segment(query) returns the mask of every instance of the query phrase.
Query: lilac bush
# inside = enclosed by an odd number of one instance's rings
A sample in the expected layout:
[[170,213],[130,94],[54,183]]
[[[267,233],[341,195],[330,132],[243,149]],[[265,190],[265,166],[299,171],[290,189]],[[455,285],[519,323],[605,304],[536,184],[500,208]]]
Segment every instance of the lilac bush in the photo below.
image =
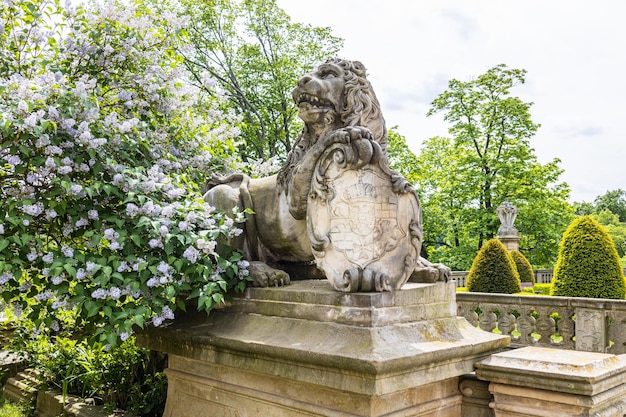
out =
[[184,45],[184,21],[174,15],[157,16],[138,5],[94,2],[75,9],[61,7],[57,0],[0,1],[0,287],[4,301],[13,307],[14,314],[31,320],[36,331],[58,331],[69,323],[96,341],[113,345],[131,336],[134,326],[159,325],[172,318],[187,298],[197,299],[198,309],[209,311],[231,291],[245,288],[248,265],[237,251],[220,257],[215,251],[219,238],[241,234],[236,222],[244,221],[242,213],[220,214],[201,200],[201,185],[211,173],[233,163],[227,156],[234,147],[238,119],[221,111],[219,94],[203,96],[189,85],[177,49]]

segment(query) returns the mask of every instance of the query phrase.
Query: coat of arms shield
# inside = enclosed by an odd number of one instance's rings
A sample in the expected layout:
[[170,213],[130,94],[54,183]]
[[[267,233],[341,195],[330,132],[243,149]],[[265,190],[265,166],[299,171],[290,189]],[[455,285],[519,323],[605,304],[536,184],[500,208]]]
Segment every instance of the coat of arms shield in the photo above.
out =
[[328,149],[318,162],[307,209],[308,231],[317,265],[324,273],[335,289],[346,292],[367,291],[388,291],[398,289],[407,281],[417,262],[421,245],[421,214],[418,200],[411,187],[398,187],[398,179],[406,185],[406,180],[389,170],[386,159],[378,144],[364,138],[348,144],[336,144]]

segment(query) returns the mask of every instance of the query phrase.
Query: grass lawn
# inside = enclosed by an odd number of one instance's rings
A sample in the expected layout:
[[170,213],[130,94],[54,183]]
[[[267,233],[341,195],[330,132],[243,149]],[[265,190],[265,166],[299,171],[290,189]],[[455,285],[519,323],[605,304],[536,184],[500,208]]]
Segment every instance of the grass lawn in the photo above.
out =
[[0,397],[0,417],[27,417],[28,415],[27,410],[25,406],[16,405],[16,404],[10,401],[5,399],[4,397]]

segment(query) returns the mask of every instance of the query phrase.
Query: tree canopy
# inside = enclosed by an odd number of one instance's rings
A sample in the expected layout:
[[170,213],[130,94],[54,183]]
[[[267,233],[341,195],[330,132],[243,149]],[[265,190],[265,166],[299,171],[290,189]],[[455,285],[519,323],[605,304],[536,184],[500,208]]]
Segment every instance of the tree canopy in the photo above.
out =
[[559,179],[562,172],[558,158],[545,164],[539,163],[529,140],[539,128],[530,118],[531,104],[511,95],[511,89],[525,82],[526,71],[499,65],[470,81],[450,80],[447,90],[434,99],[428,115],[443,113],[445,121],[449,122],[451,138],[435,137],[424,142],[416,164],[416,186],[422,200],[425,222],[425,242],[431,260],[445,263],[454,269],[468,269],[476,251],[488,240],[495,236],[500,225],[494,210],[507,198],[520,210],[516,224],[522,236],[521,246],[533,265],[549,267],[556,258],[558,240],[572,217],[572,208],[567,202],[570,187]]
[[193,76],[197,85],[202,88],[210,87],[210,80],[214,80],[227,94],[226,107],[242,117],[242,144],[239,151],[244,161],[265,160],[276,156],[284,157],[290,149],[301,127],[297,117],[297,109],[290,94],[299,79],[316,65],[335,55],[342,46],[343,40],[332,35],[330,28],[320,28],[292,22],[289,16],[277,6],[275,0],[180,0],[181,14],[190,18],[187,28],[193,49],[183,51],[186,65]]
[[595,212],[598,213],[604,210],[608,210],[617,215],[620,222],[626,223],[626,191],[620,189],[608,191],[594,200]]

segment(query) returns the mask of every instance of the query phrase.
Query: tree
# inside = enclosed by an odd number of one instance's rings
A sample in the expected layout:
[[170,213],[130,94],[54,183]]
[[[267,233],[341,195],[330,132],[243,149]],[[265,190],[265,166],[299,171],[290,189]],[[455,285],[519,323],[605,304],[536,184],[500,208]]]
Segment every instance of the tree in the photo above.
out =
[[567,229],[559,246],[559,253],[552,280],[551,295],[561,296],[623,299],[625,295],[624,278],[618,255],[612,241],[603,227],[590,216],[581,216],[574,220]]
[[398,127],[394,126],[387,132],[388,136],[387,153],[390,167],[405,177],[411,184],[415,184],[417,180],[416,173],[416,169],[418,162],[417,156],[411,151],[406,142],[406,138],[397,131]]
[[594,200],[595,212],[598,213],[604,210],[609,210],[618,216],[620,222],[626,223],[626,191],[620,189],[608,191],[603,195],[598,197]]
[[478,252],[469,271],[467,279],[467,289],[471,292],[479,292],[511,294],[521,292],[520,277],[512,257],[504,245],[497,239],[491,239],[485,243]]
[[57,1],[36,0],[23,4],[4,3],[0,4],[0,153],[0,292],[17,316],[33,324],[33,332],[59,332],[63,327],[84,332],[92,341],[112,345],[129,338],[135,326],[158,325],[174,316],[177,308],[184,308],[185,293],[207,312],[223,301],[229,291],[246,287],[247,264],[237,251],[222,257],[214,251],[219,237],[241,233],[232,220],[203,203],[200,188],[209,173],[225,167],[215,153],[224,154],[224,144],[232,143],[236,132],[226,115],[219,110],[220,102],[200,94],[186,83],[188,77],[176,52],[183,42],[180,19],[158,17],[150,10],[126,3],[100,4],[93,2],[73,10],[63,9]]
[[529,110],[532,105],[510,95],[510,89],[525,82],[525,71],[498,65],[472,81],[450,80],[447,90],[434,99],[428,115],[444,113],[444,120],[451,124],[449,131],[453,138],[437,137],[424,141],[417,165],[417,187],[422,200],[424,215],[438,221],[425,223],[425,242],[430,245],[428,251],[433,261],[446,263],[454,269],[464,269],[470,266],[468,262],[485,241],[495,236],[499,226],[495,210],[506,197],[521,210],[516,225],[521,232],[521,244],[533,265],[551,265],[556,257],[558,240],[572,216],[571,207],[567,202],[570,187],[559,180],[562,170],[557,159],[544,164],[538,162],[529,141],[540,126],[531,121]]
[[302,125],[297,120],[297,109],[290,94],[300,77],[312,69],[314,65],[334,56],[342,46],[343,40],[331,35],[331,28],[319,28],[292,22],[287,14],[277,6],[275,0],[244,0],[240,2],[233,0],[181,0],[182,14],[189,17],[188,31],[191,42],[195,47],[192,52],[184,53],[186,64],[199,88],[207,88],[207,80],[212,79],[228,94],[227,108],[242,117],[241,134],[243,141],[239,151],[244,161],[283,156],[289,151]]

